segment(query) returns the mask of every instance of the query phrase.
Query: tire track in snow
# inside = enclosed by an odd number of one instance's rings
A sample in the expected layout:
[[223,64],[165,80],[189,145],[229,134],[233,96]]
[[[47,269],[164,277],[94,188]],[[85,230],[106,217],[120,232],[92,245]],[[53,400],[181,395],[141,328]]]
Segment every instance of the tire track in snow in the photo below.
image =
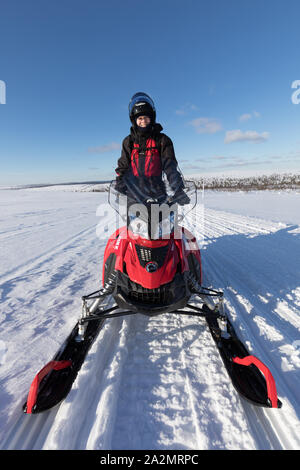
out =
[[[5,342],[7,337],[13,337],[13,343],[8,344],[7,360],[1,366],[1,383],[5,389],[10,390],[18,397],[24,393],[24,402],[32,379],[39,369],[52,358],[68,334],[80,315],[81,309],[81,295],[94,289],[100,282],[102,270],[102,258],[106,240],[101,241],[96,237],[95,224],[82,230],[72,237],[58,243],[54,249],[36,258],[35,262],[22,268],[22,274],[18,271],[18,276],[8,281],[5,287],[5,302],[2,295],[1,336]],[[14,420],[11,406],[3,407],[2,420]],[[22,423],[39,421],[36,416],[30,417],[21,415]],[[110,222],[110,213],[102,219],[104,225]],[[18,377],[18,390],[9,384],[14,383]],[[30,350],[29,358],[24,353],[26,345]],[[27,427],[23,437],[29,433]],[[63,230],[58,235],[63,237]],[[91,285],[91,278],[96,279]],[[10,355],[10,346],[13,350]]]
[[[294,326],[288,333],[282,320],[278,321],[278,317],[270,307],[270,303],[265,303],[257,299],[257,290],[256,279],[251,279],[255,273],[255,269],[245,274],[245,268],[239,264],[243,258],[242,247],[238,240],[230,239],[231,248],[237,247],[241,253],[234,259],[231,251],[221,250],[216,249],[217,243],[212,246],[212,255],[206,258],[207,266],[212,284],[222,286],[224,279],[230,279],[230,283],[234,285],[234,291],[238,293],[237,295],[225,287],[225,299],[230,305],[231,315],[239,324],[239,334],[245,341],[250,342],[256,354],[268,364],[274,375],[277,383],[279,393],[283,395],[284,409],[280,410],[260,410],[242,401],[251,426],[253,430],[253,435],[257,437],[257,448],[291,449],[299,447],[299,432],[294,432],[290,420],[295,424],[295,429],[299,429],[299,423],[293,417],[293,408],[297,409],[297,376],[292,381],[293,388],[289,388],[283,379],[279,355],[274,357],[274,347],[279,340],[284,338],[286,343],[295,340]],[[235,225],[236,234],[247,233],[256,236],[264,234],[267,230],[261,230],[261,226],[266,221],[254,220],[253,227],[249,223],[245,224],[242,215],[240,221],[240,226]],[[265,289],[272,293],[277,286],[279,292],[281,279],[277,279],[275,269],[271,278],[260,276]],[[273,341],[272,353],[270,356],[270,347],[261,335],[256,321],[258,311],[261,316],[261,321],[265,323],[270,337]],[[267,223],[270,236],[270,240],[266,240],[277,255],[281,244],[272,242],[272,233],[282,229],[282,224]],[[228,236],[228,220],[230,224],[230,232],[232,227],[230,213],[227,220],[220,224],[220,218],[217,224],[219,237]],[[260,252],[259,259],[254,250],[249,250],[246,256],[259,262],[257,267],[264,264],[264,253]],[[214,217],[206,216],[209,235],[216,233]],[[289,396],[289,400],[284,400],[284,396]],[[214,211],[217,217],[218,211]],[[222,270],[218,269],[221,264]],[[267,258],[265,264],[269,263]],[[274,331],[270,331],[272,327]]]
[[[127,345],[128,355],[125,363],[117,412],[117,419],[111,449],[158,449],[162,448],[177,449],[189,449],[230,448],[255,448],[251,436],[247,432],[247,424],[243,416],[243,410],[238,400],[229,398],[233,390],[225,371],[221,371],[220,381],[220,358],[216,355],[214,343],[204,324],[194,317],[183,317],[173,314],[167,314],[162,316],[149,318],[139,317],[133,318]],[[224,403],[232,403],[232,409],[225,414],[223,408]]]
[[[10,450],[69,449],[77,449],[76,444],[77,439],[85,440],[86,434],[81,431],[90,416],[93,424],[93,412],[95,405],[90,403],[98,400],[97,389],[101,383],[107,367],[112,359],[112,352],[114,347],[118,342],[118,336],[121,320],[117,318],[115,324],[106,323],[100,332],[98,338],[99,343],[94,343],[68,396],[63,402],[52,409],[36,415],[20,414],[22,404],[26,401],[26,397],[19,403],[9,431],[3,442],[1,448]],[[81,407],[82,403],[86,405],[85,411]],[[111,303],[107,302],[108,308]],[[69,428],[67,425],[69,420]]]
[[3,275],[0,276],[1,285],[9,280],[11,280],[11,276],[20,277],[32,270],[37,268],[42,265],[50,261],[54,255],[60,255],[62,250],[66,250],[76,242],[80,241],[84,236],[90,233],[95,230],[95,223],[89,227],[85,229],[78,232],[75,236],[70,237],[63,241],[61,241],[50,249],[43,252],[27,261],[23,265],[22,263],[18,266],[10,271],[8,271]]
[[[189,374],[188,362],[186,358],[186,351],[185,353],[183,334],[181,330],[178,335],[180,340],[179,348],[181,348],[181,359],[183,368],[186,372],[186,387],[189,398],[190,405],[191,409],[192,420],[194,425],[196,437],[196,447],[200,449],[207,448],[207,439],[205,435],[201,431],[201,427],[199,423],[199,417],[196,410],[196,402],[197,400],[194,393],[191,381]],[[180,320],[178,319],[179,328],[180,326]]]
[[[228,378],[210,335],[200,321],[186,317],[165,315],[152,318],[142,316],[110,320],[91,350],[87,362],[83,367],[69,396],[61,406],[44,417],[32,416],[35,426],[28,419],[26,426],[22,422],[21,437],[10,442],[10,448],[15,448],[26,431],[29,437],[22,443],[28,448],[111,448],[196,449],[200,447],[208,449],[295,448],[299,447],[299,438],[297,432],[297,417],[293,415],[293,405],[283,398],[284,410],[264,410],[258,409],[239,399]],[[256,219],[205,209],[205,236],[203,253],[206,279],[219,288],[224,287],[224,277],[228,283],[225,296],[235,325],[263,356],[270,358],[273,368],[276,364],[263,342],[253,321],[251,309],[259,304],[253,302],[254,292],[245,284],[254,271],[243,276],[239,258],[235,260],[223,244],[218,247],[218,240],[230,235],[232,245],[243,251],[242,238],[234,239],[235,235],[254,236],[276,232],[280,225]],[[264,314],[270,324],[275,325],[273,316],[266,303]],[[280,378],[280,388],[294,401],[293,391],[284,386]],[[237,297],[230,288],[233,284],[242,297]],[[276,379],[283,375],[277,364]],[[82,414],[81,407],[84,403],[86,414]],[[282,328],[280,321],[275,327]]]
[[122,374],[122,364],[126,356],[126,336],[128,328],[128,320],[114,319],[106,321],[104,329],[100,331],[98,340],[94,343],[69,395],[59,408],[57,417],[48,436],[43,445],[43,449],[49,450],[62,449],[104,449],[109,448],[112,434],[117,398],[119,394],[120,375]]
[[[0,448],[4,450],[24,450],[41,449],[45,438],[50,432],[53,421],[54,422],[58,409],[56,408],[38,415],[27,415],[18,413],[18,417],[11,420],[11,426],[2,443]],[[26,399],[25,397],[22,402],[19,403],[18,408],[20,411],[22,405]]]

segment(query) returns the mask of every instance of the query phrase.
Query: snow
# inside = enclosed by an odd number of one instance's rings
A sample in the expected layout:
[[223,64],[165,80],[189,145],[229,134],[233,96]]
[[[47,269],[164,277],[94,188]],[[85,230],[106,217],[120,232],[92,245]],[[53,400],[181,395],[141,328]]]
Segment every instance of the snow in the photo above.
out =
[[0,449],[178,449],[183,450],[204,449],[300,449],[300,399],[299,395],[300,337],[299,197],[299,193],[293,191],[223,192],[205,191],[204,196],[199,191],[199,203],[205,202],[186,218],[186,226],[196,234],[202,249],[204,285],[224,289],[227,310],[238,333],[252,352],[269,366],[275,378],[279,397],[283,403],[283,409],[264,409],[255,407],[241,399],[233,388],[203,319],[169,314],[149,318],[141,315],[108,320],[92,347],[68,397],[57,407],[40,415],[24,415],[21,409],[33,377],[42,366],[51,359],[72,328],[80,313],[82,295],[97,289],[100,281],[106,240],[114,225],[114,213],[106,206],[107,192],[90,192],[86,187],[54,187],[0,191],[0,234],[1,252],[0,275]]
[[221,209],[229,212],[248,216],[261,218],[273,221],[291,224],[300,225],[300,191],[294,191],[290,190],[282,191],[257,191],[245,192],[241,191],[233,192],[222,192],[208,190],[204,192],[204,201],[205,207],[216,209]]

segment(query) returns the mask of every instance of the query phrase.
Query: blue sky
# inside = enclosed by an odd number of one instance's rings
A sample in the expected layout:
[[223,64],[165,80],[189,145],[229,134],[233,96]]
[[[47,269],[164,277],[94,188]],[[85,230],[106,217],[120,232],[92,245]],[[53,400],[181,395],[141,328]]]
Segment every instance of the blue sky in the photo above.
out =
[[[300,36],[300,0],[122,0],[18,0],[1,2],[0,36],[0,185],[97,180],[113,178],[122,139],[129,133],[128,101],[137,90],[149,93],[156,103],[158,120],[172,139],[181,169],[187,175],[264,173],[274,171],[300,171],[300,104],[292,103],[292,83],[300,78],[299,42]],[[3,93],[3,82],[6,87],[4,104]]]

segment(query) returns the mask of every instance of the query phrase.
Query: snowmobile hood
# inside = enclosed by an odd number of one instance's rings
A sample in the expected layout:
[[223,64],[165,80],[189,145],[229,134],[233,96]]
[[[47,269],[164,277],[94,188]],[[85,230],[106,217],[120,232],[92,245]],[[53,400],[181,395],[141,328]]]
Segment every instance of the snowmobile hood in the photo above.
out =
[[164,284],[171,282],[176,272],[179,259],[178,253],[175,245],[174,240],[155,240],[155,242],[138,237],[134,240],[130,240],[127,246],[124,258],[127,273],[130,279],[148,289],[154,289],[159,287]]

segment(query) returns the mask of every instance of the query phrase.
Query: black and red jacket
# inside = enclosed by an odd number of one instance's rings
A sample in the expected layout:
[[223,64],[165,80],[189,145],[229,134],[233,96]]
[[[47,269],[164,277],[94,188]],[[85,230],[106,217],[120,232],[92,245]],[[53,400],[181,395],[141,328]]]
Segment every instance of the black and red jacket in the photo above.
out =
[[166,175],[169,183],[173,191],[183,188],[184,185],[181,174],[177,167],[177,162],[172,141],[169,137],[161,132],[163,129],[160,124],[155,123],[148,133],[144,134],[138,131],[135,127],[131,127],[130,134],[123,140],[121,156],[118,161],[118,165],[116,169],[117,177],[117,184],[122,184],[122,177],[126,171],[130,170],[135,177],[142,179],[150,184],[159,184],[162,180],[163,171]]

